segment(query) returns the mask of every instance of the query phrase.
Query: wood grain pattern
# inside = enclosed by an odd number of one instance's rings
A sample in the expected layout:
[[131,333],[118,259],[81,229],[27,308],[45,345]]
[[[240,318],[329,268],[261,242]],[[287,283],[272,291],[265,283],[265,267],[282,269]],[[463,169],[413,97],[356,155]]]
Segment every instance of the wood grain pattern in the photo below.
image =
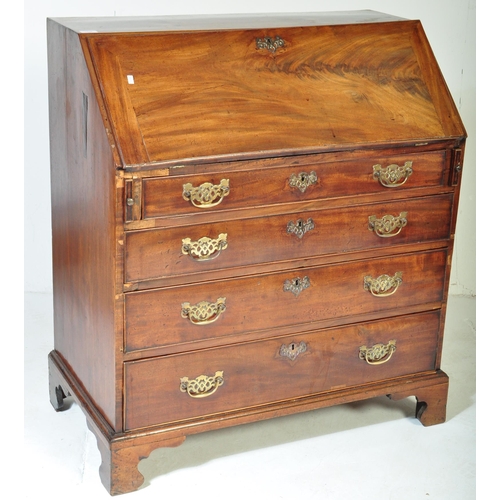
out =
[[400,392],[391,393],[389,397],[394,400],[399,400],[411,396],[415,396],[417,400],[416,412],[416,416],[424,426],[429,426],[444,423],[446,420],[446,412],[448,395],[449,381],[447,376],[444,376],[435,384],[415,390],[413,387],[406,390],[403,386]]
[[[220,222],[173,229],[162,229],[128,232],[125,240],[126,266],[125,279],[130,282],[157,279],[171,276],[201,274],[208,271],[233,267],[242,269],[235,270],[235,274],[252,274],[251,265],[330,254],[341,253],[348,257],[349,252],[427,241],[444,240],[449,237],[449,224],[452,202],[451,194],[438,197],[409,199],[391,203],[365,205],[334,210],[294,212],[285,215],[250,219],[245,221]],[[182,252],[182,241],[186,238],[196,241],[204,237],[215,239],[221,234],[227,234],[227,245],[215,259],[204,261],[196,260]],[[382,239],[369,229],[368,218],[374,214],[378,219],[386,215],[399,216],[401,212],[407,212],[408,223],[397,236]],[[311,221],[315,226],[300,237],[288,231],[288,223],[297,224],[298,220]]]
[[[293,269],[274,274],[175,287],[150,291],[132,292],[127,295],[125,301],[126,314],[125,341],[127,351],[178,343],[189,343],[208,338],[217,338],[227,342],[230,335],[281,326],[302,324],[305,320],[312,325],[316,321],[330,318],[387,311],[388,315],[405,306],[430,303],[442,300],[446,251],[413,254],[313,268]],[[204,325],[195,325],[181,315],[181,304],[188,302],[193,305],[203,301],[216,302],[219,297],[226,297],[226,309],[216,322]],[[369,275],[376,278],[384,274],[392,276],[399,271],[403,273],[403,283],[394,295],[386,298],[374,297],[364,289],[364,276]],[[283,290],[284,282],[305,276],[309,278],[310,286],[297,296]]]
[[[404,155],[386,155],[373,153],[372,157],[349,161],[324,161],[320,164],[315,164],[313,157],[311,163],[293,167],[260,170],[258,163],[248,165],[249,170],[232,172],[231,165],[220,164],[221,172],[204,175],[179,176],[174,169],[169,177],[144,178],[142,182],[143,188],[143,215],[145,219],[185,214],[200,214],[200,212],[216,212],[251,206],[260,207],[271,204],[279,204],[336,197],[359,196],[363,194],[387,194],[387,188],[383,187],[373,176],[373,165],[380,164],[384,168],[392,164],[403,165],[408,161],[412,162],[413,172],[406,182],[400,189],[407,190],[418,188],[442,186],[445,178],[445,156],[442,150],[429,153],[408,153]],[[217,185],[224,177],[230,180],[230,192],[218,206],[201,210],[182,198],[183,185],[187,183],[197,186],[207,182]],[[289,180],[292,175],[297,176],[303,172],[308,173],[315,172],[318,180],[307,188],[304,192],[290,185]]]
[[[125,388],[126,428],[131,429],[196,417],[332,390],[339,387],[355,385],[435,369],[435,345],[439,323],[439,312],[425,314],[288,337],[209,350],[188,354],[127,363],[125,370]],[[193,379],[201,375],[213,375],[218,369],[224,372],[224,383],[211,395],[201,399],[192,398],[179,389],[181,377]],[[359,358],[359,346],[388,343],[389,339],[398,341],[396,351],[387,363],[371,366]],[[303,342],[307,345],[307,350],[293,361],[280,355],[281,345]],[[153,408],[146,402],[155,400]]]
[[[107,35],[92,34],[80,35],[88,40],[103,87],[103,94],[113,120],[113,126],[122,149],[130,138],[130,128],[120,119],[122,103],[129,99],[137,118],[139,129],[134,132],[134,143],[144,143],[150,162],[196,157],[209,157],[249,152],[295,150],[311,148],[330,149],[341,145],[404,141],[411,137],[418,141],[446,137],[443,128],[444,115],[439,117],[420,66],[426,63],[428,79],[440,70],[422,53],[417,64],[416,52],[421,52],[421,44],[414,43],[413,31],[421,29],[416,21],[398,23],[290,28],[275,30],[243,30],[152,34],[148,37],[123,34]],[[284,38],[285,46],[274,53],[256,47],[256,40],[267,36]],[[109,75],[119,65],[123,82],[133,75],[134,84],[117,85]],[[131,165],[147,159],[124,155],[124,164]]]
[[339,404],[343,404],[386,395],[394,399],[417,395],[421,404],[429,400],[431,404],[425,404],[425,411],[421,411],[424,405],[419,410],[417,416],[425,426],[442,422],[443,410],[446,411],[446,395],[448,387],[448,376],[440,370],[384,380],[371,384],[365,384],[355,387],[343,387],[336,390],[278,402],[215,415],[208,415],[203,419],[189,421],[185,423],[166,424],[148,429],[140,429],[123,434],[112,432],[101,420],[99,411],[81,388],[72,374],[66,370],[64,363],[54,350],[49,357],[50,374],[55,381],[64,380],[64,390],[72,395],[86,416],[89,429],[96,435],[98,446],[102,455],[102,463],[99,471],[103,485],[111,495],[134,491],[142,482],[141,474],[136,470],[138,461],[147,456],[154,449],[162,447],[174,447],[181,444],[187,435],[253,422],[316,409]]
[[[48,34],[55,334],[54,349],[49,356],[50,401],[58,412],[72,399],[81,406],[101,453],[100,479],[111,495],[133,491],[143,483],[137,463],[157,447],[180,445],[187,435],[377,396],[417,397],[416,415],[425,426],[445,421],[448,377],[439,369],[462,169],[466,133],[420,24],[368,11],[307,15],[48,20]],[[218,206],[201,210],[183,198],[184,184],[216,183],[229,178],[231,191]],[[223,232],[229,244],[214,261],[196,262],[182,252],[182,239],[216,238]],[[413,171],[404,186],[385,188],[373,177],[373,165],[403,164],[411,160]],[[192,398],[180,388],[180,379],[212,375],[223,370],[224,384],[206,398]],[[368,228],[369,216],[397,215],[405,211],[408,223],[395,238],[379,238]],[[385,297],[375,297],[366,288],[364,279],[403,274],[397,290]],[[360,358],[360,347],[396,342],[396,350],[385,363],[374,366]],[[218,302],[225,304],[207,324],[193,324],[188,313],[192,305]],[[290,185],[290,177],[315,173],[316,181],[303,192]],[[301,239],[287,229],[299,220],[315,224]],[[280,36],[285,42],[272,51],[257,44],[259,38]]]
[[[116,412],[115,321],[115,233],[108,230],[115,225],[115,194],[114,161],[78,38],[75,34],[63,31],[58,24],[49,23],[49,82],[51,170],[52,227],[54,315],[54,346],[76,373],[111,425],[120,427],[121,412]],[[88,107],[83,106],[86,95]]]

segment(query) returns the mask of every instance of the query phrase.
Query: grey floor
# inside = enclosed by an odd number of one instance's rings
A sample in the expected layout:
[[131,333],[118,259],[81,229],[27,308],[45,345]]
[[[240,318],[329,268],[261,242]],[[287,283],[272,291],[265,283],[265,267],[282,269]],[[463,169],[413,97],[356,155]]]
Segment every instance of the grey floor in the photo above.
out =
[[[144,486],[136,492],[121,497],[134,499],[217,500],[249,499],[270,500],[329,500],[333,499],[348,500],[366,499],[375,500],[471,500],[476,498],[475,299],[451,296],[449,303],[442,366],[450,377],[447,423],[425,428],[414,418],[414,397],[397,402],[381,398],[189,437],[178,449],[158,449],[140,463],[139,468],[146,478]],[[67,411],[56,413],[48,402],[47,355],[52,348],[52,295],[32,293],[25,297],[25,447],[23,469],[30,472],[17,487],[22,496],[15,498],[37,499],[49,494],[51,499],[97,500],[110,498],[101,484],[98,472],[100,459],[94,436],[88,431],[83,414],[77,405],[72,405]]]

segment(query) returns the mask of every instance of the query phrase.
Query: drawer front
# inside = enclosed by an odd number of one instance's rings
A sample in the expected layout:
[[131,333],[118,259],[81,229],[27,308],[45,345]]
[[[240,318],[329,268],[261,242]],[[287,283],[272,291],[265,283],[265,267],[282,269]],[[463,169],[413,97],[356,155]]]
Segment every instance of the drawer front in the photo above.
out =
[[279,338],[183,354],[125,363],[125,416],[127,430],[210,415],[323,392],[341,388],[435,369],[436,345],[439,328],[439,311],[391,319]]
[[137,350],[223,337],[241,333],[300,324],[361,314],[369,314],[384,311],[395,311],[400,308],[442,301],[447,251],[440,250],[326,266],[311,267],[238,279],[231,279],[177,287],[127,293],[125,300],[125,343],[127,352]]
[[288,167],[243,171],[231,171],[226,164],[225,170],[217,174],[155,178],[144,178],[143,183],[143,217],[147,219],[191,213],[197,213],[276,204],[281,203],[386,192],[390,188],[403,190],[415,188],[439,186],[444,183],[445,151],[437,151],[428,153],[411,154],[398,156],[385,156],[354,160]]
[[131,231],[126,234],[126,254],[125,265],[127,282],[166,278],[173,276],[200,273],[213,270],[338,253],[449,238],[452,201],[452,194],[418,199],[408,199],[390,203],[367,205],[338,209],[289,214],[277,216],[190,226],[180,228]]

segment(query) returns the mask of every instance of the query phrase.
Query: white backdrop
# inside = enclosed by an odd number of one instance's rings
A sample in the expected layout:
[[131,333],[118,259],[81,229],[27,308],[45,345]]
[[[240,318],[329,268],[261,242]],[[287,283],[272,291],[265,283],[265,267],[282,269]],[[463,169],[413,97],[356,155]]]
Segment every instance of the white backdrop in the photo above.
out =
[[475,26],[476,4],[475,0],[282,0],[215,0],[185,0],[181,1],[155,0],[88,0],[84,2],[71,0],[25,0],[25,48],[24,154],[24,287],[27,292],[48,292],[52,290],[51,271],[50,172],[48,121],[48,106],[46,36],[46,17],[162,15],[301,12],[370,9],[410,19],[420,19],[422,23],[469,135],[465,161],[450,293],[476,295],[475,254],[475,191],[476,150],[475,79]]

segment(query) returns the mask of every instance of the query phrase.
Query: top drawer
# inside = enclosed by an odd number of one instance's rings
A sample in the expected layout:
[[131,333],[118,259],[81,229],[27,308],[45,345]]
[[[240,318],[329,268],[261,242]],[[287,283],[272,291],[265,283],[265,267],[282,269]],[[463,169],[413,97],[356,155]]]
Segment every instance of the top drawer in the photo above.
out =
[[319,199],[381,193],[395,190],[442,186],[445,178],[446,151],[433,152],[395,156],[374,156],[362,159],[304,164],[297,167],[285,167],[232,171],[227,164],[223,170],[202,175],[143,178],[142,194],[143,218],[148,219],[176,215],[228,210]]

